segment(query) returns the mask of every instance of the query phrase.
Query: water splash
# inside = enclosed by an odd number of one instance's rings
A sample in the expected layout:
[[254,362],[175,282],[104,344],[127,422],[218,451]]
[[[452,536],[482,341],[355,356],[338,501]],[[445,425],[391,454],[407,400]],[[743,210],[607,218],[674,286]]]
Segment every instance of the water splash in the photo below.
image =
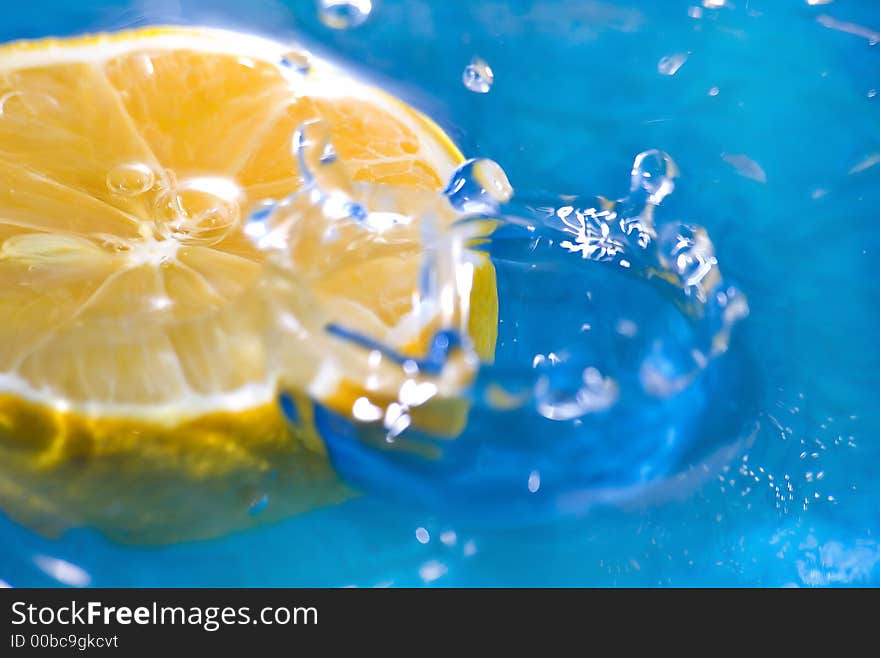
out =
[[[459,510],[523,515],[581,509],[596,502],[629,498],[650,489],[669,489],[693,459],[724,460],[744,441],[743,415],[712,403],[716,398],[746,399],[746,394],[723,392],[743,382],[735,361],[718,359],[729,349],[733,328],[749,312],[744,296],[724,278],[708,232],[696,224],[661,219],[657,210],[676,187],[679,171],[669,154],[654,149],[636,155],[629,175],[629,193],[621,198],[516,196],[502,167],[488,159],[468,159],[455,170],[441,193],[354,182],[335,152],[326,123],[310,120],[296,130],[290,143],[301,181],[295,193],[252,205],[243,232],[270,262],[263,284],[272,287],[270,339],[282,386],[306,393],[314,405],[314,421],[337,471],[353,486]],[[480,363],[471,334],[471,305],[487,301],[472,297],[478,270],[491,261],[500,307],[497,348]],[[383,306],[386,286],[407,291],[406,301],[389,320]],[[368,293],[347,284],[354,272],[375,272],[377,284]],[[392,282],[383,280],[390,257],[412,261]],[[541,316],[554,331],[536,330]]]
[[[515,196],[501,167],[489,160],[468,160],[454,172],[442,195],[352,183],[340,167],[319,125],[306,125],[293,138],[305,185],[291,198],[269,202],[252,214],[248,228],[260,245],[279,244],[286,255],[298,238],[290,230],[293,217],[300,233],[312,214],[326,237],[357,227],[354,245],[384,240],[387,232],[403,230],[423,256],[417,295],[433,310],[442,309],[444,296],[455,295],[459,312],[469,304],[468,285],[455,290],[455,272],[488,256],[495,265],[501,309],[498,342],[493,361],[477,369],[460,314],[446,313],[430,347],[420,357],[408,357],[382,337],[365,334],[342,322],[326,329],[364,364],[355,369],[375,393],[360,394],[348,410],[316,405],[315,420],[337,470],[355,486],[459,509],[515,510],[526,515],[548,508],[574,510],[601,500],[625,498],[674,476],[686,455],[713,454],[717,444],[698,446],[707,426],[730,425],[729,440],[738,445],[742,420],[712,406],[713,389],[736,385],[740,380],[715,364],[729,348],[732,329],[748,311],[744,296],[724,279],[707,232],[695,224],[656,220],[656,210],[674,188],[679,169],[667,154],[654,150],[638,154],[631,170],[629,195],[621,199],[568,197],[564,203]],[[439,440],[423,417],[439,410],[470,415],[455,432],[456,441]],[[545,314],[556,332],[531,334],[535,314]],[[381,366],[395,371],[378,386],[376,374]],[[464,352],[465,371],[450,365]],[[722,456],[735,449],[726,444]]]
[[[448,432],[449,423],[427,409],[456,403],[479,364],[467,331],[475,261],[466,244],[486,230],[474,223],[452,228],[462,215],[450,198],[441,193],[354,182],[336,156],[326,124],[315,120],[301,125],[293,136],[291,148],[298,163],[302,185],[286,198],[265,200],[252,210],[243,230],[256,247],[266,252],[280,282],[311,291],[312,302],[289,312],[274,344],[290,343],[303,334],[317,362],[301,381],[287,383],[360,423],[381,430],[381,445],[397,444],[413,425]],[[510,188],[499,168],[488,160],[465,163],[457,172],[462,202],[487,210],[498,205]],[[354,271],[370,271],[380,278],[368,288],[345,285]],[[359,390],[350,400],[333,392],[351,385]],[[383,280],[388,267],[394,267],[394,279]],[[403,449],[422,449],[403,440]],[[297,363],[290,369],[303,370]]]

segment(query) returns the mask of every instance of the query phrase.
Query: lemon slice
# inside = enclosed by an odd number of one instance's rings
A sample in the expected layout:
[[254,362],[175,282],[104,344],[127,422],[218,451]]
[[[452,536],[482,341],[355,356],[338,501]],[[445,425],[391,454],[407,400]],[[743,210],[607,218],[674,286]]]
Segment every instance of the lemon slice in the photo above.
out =
[[[21,42],[0,47],[0,465],[0,504],[6,512],[45,531],[86,524],[126,541],[160,541],[208,536],[342,499],[351,494],[339,484],[310,421],[312,399],[347,414],[362,397],[378,403],[394,394],[402,380],[397,363],[374,368],[375,353],[326,333],[327,325],[341,323],[415,357],[425,349],[439,318],[413,309],[421,256],[414,223],[400,240],[382,238],[374,251],[353,249],[351,239],[324,240],[298,228],[290,229],[298,250],[284,263],[267,264],[267,254],[244,233],[247,220],[266,199],[289,199],[307,177],[290,143],[297,129],[317,120],[326,126],[340,166],[351,181],[389,186],[416,196],[439,191],[463,157],[434,123],[411,108],[297,48],[234,32],[202,29],[156,28],[76,39]],[[454,320],[472,335],[478,352],[488,358],[494,347],[497,306],[493,270],[486,260],[467,255],[456,270]],[[439,414],[422,409],[425,428],[453,434],[462,414],[438,403]],[[276,401],[282,389],[290,394],[287,423]],[[469,376],[465,368],[452,376],[459,383]]]

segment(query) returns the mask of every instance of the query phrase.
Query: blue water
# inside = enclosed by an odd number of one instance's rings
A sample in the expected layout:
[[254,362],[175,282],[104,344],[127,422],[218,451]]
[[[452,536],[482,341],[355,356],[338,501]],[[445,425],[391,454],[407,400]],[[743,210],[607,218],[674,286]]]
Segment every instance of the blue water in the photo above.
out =
[[[482,436],[473,452],[455,449],[439,473],[400,464],[360,462],[358,454],[336,454],[339,470],[373,494],[259,529],[211,541],[155,548],[121,547],[88,530],[73,530],[57,541],[42,538],[6,519],[0,520],[0,579],[14,586],[58,585],[41,555],[66,561],[84,571],[68,581],[110,586],[201,585],[863,585],[880,584],[880,506],[877,396],[880,391],[880,286],[869,267],[880,246],[874,204],[880,201],[880,166],[866,166],[880,149],[880,45],[871,45],[869,33],[880,30],[880,8],[872,1],[839,0],[817,7],[800,0],[743,0],[689,17],[690,1],[431,2],[427,0],[378,0],[368,22],[345,33],[323,27],[310,1],[250,3],[164,0],[89,2],[37,2],[5,10],[0,39],[75,33],[155,22],[197,22],[305,39],[314,50],[344,62],[433,116],[471,156],[491,157],[502,164],[515,188],[546,200],[562,194],[625,196],[634,154],[656,147],[672,155],[682,175],[659,211],[664,217],[702,224],[711,235],[724,275],[749,297],[750,316],[736,327],[731,348],[684,394],[616,418],[593,451],[560,453],[572,426],[534,417],[476,412],[468,436]],[[566,302],[591,286],[617,292],[598,309],[616,313],[635,304],[668,336],[686,333],[651,289],[636,293],[644,283],[583,268],[561,271],[570,278],[530,277],[505,264],[504,249],[517,249],[515,240],[493,246],[500,274],[500,366],[549,348],[576,317]],[[475,54],[490,63],[496,77],[490,94],[474,94],[462,87],[461,72]],[[527,484],[532,471],[543,473],[541,491],[568,491],[547,508],[533,502]],[[502,438],[522,429],[522,422],[535,423],[529,451],[507,452]],[[657,72],[661,57],[689,53],[675,76]],[[658,437],[671,427],[676,454],[661,451]]]

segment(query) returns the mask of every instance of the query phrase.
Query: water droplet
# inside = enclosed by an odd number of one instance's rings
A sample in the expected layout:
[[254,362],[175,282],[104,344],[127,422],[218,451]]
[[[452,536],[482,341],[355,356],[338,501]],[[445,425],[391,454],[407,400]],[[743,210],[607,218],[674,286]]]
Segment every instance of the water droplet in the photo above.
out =
[[683,66],[687,59],[688,54],[684,53],[677,53],[661,58],[659,61],[657,67],[659,73],[663,75],[672,76]]
[[311,66],[311,58],[308,52],[300,50],[294,50],[285,54],[280,61],[280,65],[285,69],[291,70],[298,74],[303,75],[309,73]]
[[678,177],[678,169],[671,157],[663,151],[655,150],[650,150],[641,153],[635,158],[631,174],[631,185],[630,190],[633,194],[643,189],[648,195],[648,201],[654,205],[659,205],[664,198],[674,190],[674,179]]
[[630,319],[620,318],[615,325],[615,331],[620,335],[630,338],[635,337],[638,333],[638,325]]
[[155,183],[155,175],[152,169],[143,163],[126,163],[115,167],[108,172],[106,179],[107,188],[113,193],[125,196],[137,196],[150,190]]
[[232,181],[222,178],[203,177],[186,180],[172,188],[164,191],[157,199],[155,205],[156,218],[160,234],[184,243],[215,244],[227,236],[240,223],[241,213],[238,201],[240,190]]
[[419,574],[422,579],[425,583],[429,583],[438,579],[447,573],[447,567],[442,563],[435,560],[431,560],[420,567]]
[[449,546],[454,546],[457,541],[457,533],[454,531],[444,531],[440,536],[440,540],[444,545]]
[[530,493],[536,493],[539,489],[541,485],[541,479],[539,471],[533,471],[529,474],[528,481],[528,489]]
[[709,90],[708,95],[713,97],[718,96],[719,92],[720,91],[718,87],[713,87]]
[[419,543],[423,544],[427,544],[430,540],[430,536],[428,530],[422,527],[417,528],[415,533],[417,539]]
[[701,7],[697,6],[691,6],[688,10],[688,16],[695,19],[700,19],[703,15],[703,11]]
[[867,93],[867,98],[872,98],[876,97],[877,93],[877,89],[870,89]]
[[319,0],[319,17],[323,24],[333,29],[343,30],[358,27],[366,21],[372,10],[372,0]]
[[462,75],[462,80],[465,87],[472,92],[484,94],[489,92],[494,82],[494,73],[490,66],[482,59],[475,56],[465,68]]
[[494,161],[487,159],[471,159],[462,164],[453,174],[444,192],[454,208],[460,212],[491,214],[497,213],[500,205],[509,201],[513,195],[513,189],[503,169]]
[[710,283],[709,275],[718,264],[714,254],[714,247],[705,230],[700,227],[684,224],[667,224],[662,227],[658,243],[661,262],[669,269],[678,275],[687,293],[695,289],[700,299],[705,300],[704,282]]

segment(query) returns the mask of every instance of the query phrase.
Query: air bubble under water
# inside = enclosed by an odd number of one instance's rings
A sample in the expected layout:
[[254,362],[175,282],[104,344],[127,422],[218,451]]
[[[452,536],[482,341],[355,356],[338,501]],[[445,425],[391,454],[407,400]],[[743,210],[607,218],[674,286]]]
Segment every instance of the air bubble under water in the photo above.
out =
[[241,222],[241,211],[239,205],[240,189],[231,181],[225,178],[199,177],[182,181],[163,191],[155,200],[154,211],[160,232],[163,236],[187,244],[202,244],[209,246],[220,241],[230,234]]
[[155,174],[149,166],[139,163],[129,163],[115,167],[107,174],[106,183],[109,190],[114,193],[124,196],[135,196],[145,193],[153,187],[156,179]]

